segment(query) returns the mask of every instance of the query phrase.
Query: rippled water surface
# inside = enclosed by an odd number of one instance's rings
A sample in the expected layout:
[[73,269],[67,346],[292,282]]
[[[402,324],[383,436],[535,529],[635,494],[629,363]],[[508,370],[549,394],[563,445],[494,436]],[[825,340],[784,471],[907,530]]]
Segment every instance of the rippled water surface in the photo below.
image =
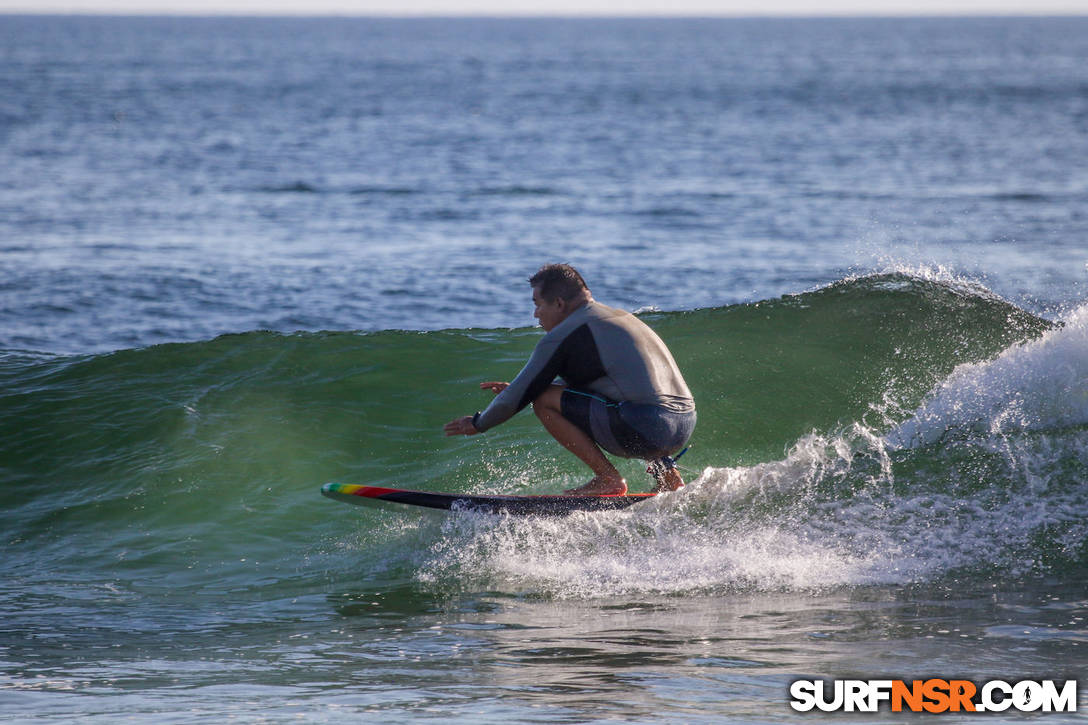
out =
[[[788,708],[788,684],[799,678],[1081,679],[1088,663],[1088,311],[1085,293],[1088,217],[1088,22],[1083,19],[805,20],[502,20],[58,18],[0,16],[0,711],[8,721],[264,722],[453,719],[476,722],[784,722],[812,718]],[[577,264],[602,302],[639,312],[670,346],[698,401],[699,425],[684,463],[688,487],[622,511],[542,519],[347,507],[318,495],[330,480],[459,492],[552,493],[582,481],[585,474],[525,413],[483,437],[443,439],[443,422],[486,405],[476,382],[513,377],[537,340],[525,279],[545,261]],[[638,462],[619,462],[635,491],[649,486]]]

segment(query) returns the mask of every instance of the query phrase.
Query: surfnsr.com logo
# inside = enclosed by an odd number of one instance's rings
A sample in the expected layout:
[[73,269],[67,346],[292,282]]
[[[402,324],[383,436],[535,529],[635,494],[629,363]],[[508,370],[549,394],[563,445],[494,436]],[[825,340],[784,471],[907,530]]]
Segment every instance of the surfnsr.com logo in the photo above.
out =
[[933,679],[907,681],[900,680],[796,680],[790,686],[790,707],[799,712],[813,711],[876,712],[886,703],[892,712],[938,713],[951,712],[1002,712],[1010,709],[1021,712],[1077,712],[1077,681],[1027,680],[1011,683],[999,680],[987,681],[980,686],[968,680]]

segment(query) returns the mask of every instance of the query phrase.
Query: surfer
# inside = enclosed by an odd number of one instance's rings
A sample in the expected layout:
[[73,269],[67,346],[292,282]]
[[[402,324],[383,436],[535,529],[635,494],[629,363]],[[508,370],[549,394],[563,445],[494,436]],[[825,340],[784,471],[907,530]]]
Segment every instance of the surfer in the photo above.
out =
[[584,485],[564,492],[577,495],[625,494],[627,483],[604,453],[647,460],[655,481],[654,491],[675,490],[684,485],[671,457],[684,446],[694,430],[696,415],[693,398],[667,346],[648,326],[632,314],[596,302],[580,274],[568,264],[546,265],[530,278],[535,317],[546,332],[522,370],[511,382],[480,382],[480,388],[490,390],[497,396],[484,411],[452,420],[444,426],[446,435],[477,435],[504,422],[531,403],[538,418],[553,437],[593,470],[594,478]]

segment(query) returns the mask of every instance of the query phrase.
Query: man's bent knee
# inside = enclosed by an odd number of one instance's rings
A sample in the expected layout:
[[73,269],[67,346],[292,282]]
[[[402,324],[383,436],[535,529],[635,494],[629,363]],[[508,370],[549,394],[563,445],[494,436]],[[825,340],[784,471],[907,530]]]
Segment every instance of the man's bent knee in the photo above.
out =
[[564,386],[556,385],[551,385],[532,402],[534,412],[538,417],[548,412],[561,414],[561,403]]

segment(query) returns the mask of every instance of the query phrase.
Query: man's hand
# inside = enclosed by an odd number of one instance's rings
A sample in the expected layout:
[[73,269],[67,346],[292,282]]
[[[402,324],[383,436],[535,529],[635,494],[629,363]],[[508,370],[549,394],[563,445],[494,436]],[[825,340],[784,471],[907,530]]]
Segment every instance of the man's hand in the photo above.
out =
[[509,382],[484,382],[480,383],[480,389],[490,389],[496,396],[509,386]]
[[479,432],[472,423],[473,416],[465,416],[451,421],[444,426],[444,430],[447,437],[457,435],[466,435],[466,436],[478,434]]

